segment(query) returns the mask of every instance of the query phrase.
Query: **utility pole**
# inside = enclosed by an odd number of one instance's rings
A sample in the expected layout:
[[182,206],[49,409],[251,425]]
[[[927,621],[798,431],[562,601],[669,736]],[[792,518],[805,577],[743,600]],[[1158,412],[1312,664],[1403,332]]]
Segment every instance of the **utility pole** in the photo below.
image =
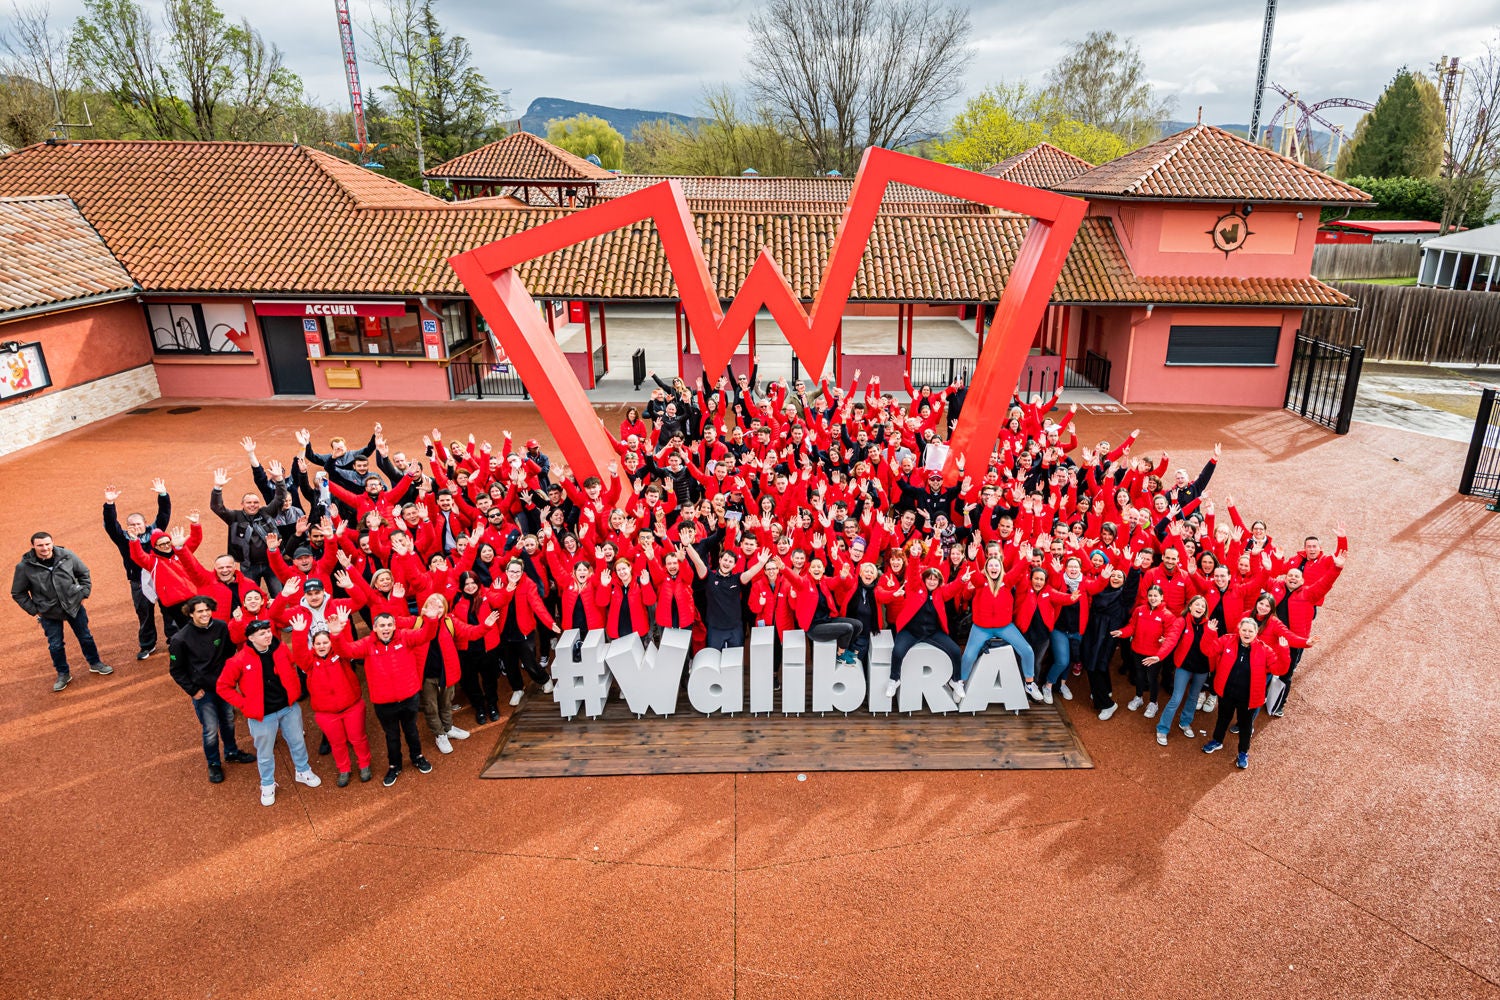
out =
[[1277,0],[1267,0],[1252,113],[1249,124],[1248,137],[1252,142],[1259,142],[1258,132],[1262,107],[1262,96],[1266,86],[1268,70],[1276,13]]

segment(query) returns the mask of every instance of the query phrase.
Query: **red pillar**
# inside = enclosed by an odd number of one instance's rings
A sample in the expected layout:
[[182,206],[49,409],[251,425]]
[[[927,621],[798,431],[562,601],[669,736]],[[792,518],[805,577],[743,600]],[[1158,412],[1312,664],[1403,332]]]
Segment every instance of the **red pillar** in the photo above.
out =
[[546,316],[547,323],[549,331],[555,336],[555,327],[553,309],[553,303],[549,300],[543,300],[543,306]]
[[843,380],[842,319],[836,331],[834,346],[834,385],[841,385]]
[[691,330],[686,324],[682,305],[679,300],[676,306],[676,313],[678,332],[677,372],[679,378],[685,378],[683,366],[683,357],[691,345]]
[[984,306],[981,302],[978,308],[979,314],[979,318],[976,325],[977,341],[977,346],[976,357],[983,352],[985,336],[986,332],[983,323],[983,318]]
[[1068,354],[1068,347],[1071,312],[1071,307],[1061,307],[1060,347],[1059,352],[1065,370]]
[[757,353],[757,325],[756,318],[752,317],[749,329],[749,357],[747,361],[747,374],[754,366],[754,360]]

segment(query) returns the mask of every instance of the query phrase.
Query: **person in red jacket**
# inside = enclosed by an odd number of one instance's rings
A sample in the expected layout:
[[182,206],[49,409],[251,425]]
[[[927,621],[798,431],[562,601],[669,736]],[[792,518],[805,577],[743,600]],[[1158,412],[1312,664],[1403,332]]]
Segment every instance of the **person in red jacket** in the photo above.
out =
[[372,763],[366,731],[366,706],[359,681],[348,661],[334,650],[332,632],[342,631],[344,619],[335,617],[326,625],[320,623],[309,629],[309,619],[297,614],[290,623],[295,636],[290,645],[293,661],[306,677],[306,685],[315,720],[328,741],[338,770],[337,785],[345,788],[351,781],[353,766],[349,752],[351,744],[358,764],[360,781],[367,782],[372,779]]
[[274,744],[279,731],[292,757],[296,781],[315,788],[322,782],[312,770],[303,735],[303,718],[298,700],[302,692],[300,676],[288,649],[276,636],[270,621],[256,620],[246,627],[247,645],[226,663],[216,686],[217,694],[245,716],[254,743],[260,779],[262,806],[274,805],[276,789]]
[[1232,716],[1237,719],[1239,736],[1237,768],[1248,768],[1248,756],[1255,718],[1264,702],[1268,675],[1283,675],[1289,662],[1287,639],[1283,636],[1269,644],[1261,639],[1259,627],[1253,618],[1247,617],[1238,622],[1237,635],[1220,637],[1212,630],[1203,637],[1202,646],[1212,665],[1212,686],[1221,701],[1212,738],[1202,748],[1206,755],[1221,749]]
[[546,670],[540,666],[536,653],[536,626],[538,621],[554,632],[561,631],[542,601],[535,584],[525,573],[524,563],[513,557],[507,564],[503,581],[488,592],[487,600],[499,614],[497,627],[500,659],[513,692],[510,701],[511,706],[518,706],[524,697],[525,684],[522,669],[548,693],[552,692],[553,684]]
[[1159,662],[1174,650],[1182,628],[1182,619],[1173,614],[1164,602],[1163,589],[1154,583],[1147,590],[1146,603],[1137,607],[1127,625],[1110,633],[1118,638],[1130,637],[1131,641],[1126,651],[1126,657],[1137,694],[1127,706],[1130,711],[1136,711],[1146,702],[1145,718],[1153,718],[1157,715],[1161,667]]
[[907,653],[918,644],[926,643],[945,653],[952,661],[952,676],[950,681],[956,700],[961,701],[965,694],[960,672],[963,652],[950,636],[944,602],[964,585],[961,577],[944,586],[941,569],[929,566],[923,571],[913,559],[909,564],[906,595],[895,618],[896,633],[893,646],[891,678],[886,687],[886,697],[894,697],[899,687],[901,666]]
[[[179,526],[169,533],[153,529],[146,538],[128,545],[130,557],[142,568],[141,585],[143,593],[159,605],[164,621],[165,637],[169,644],[173,635],[187,623],[187,617],[182,609],[183,602],[197,594],[196,583],[190,574],[184,554],[196,545],[196,539]],[[195,522],[192,531],[201,539],[201,530]]]
[[[492,631],[482,628],[478,638],[456,640],[460,669],[459,685],[474,708],[476,725],[498,718],[498,689],[499,667],[498,640],[491,644]],[[474,571],[466,571],[458,577],[458,594],[453,607],[454,620],[470,626],[483,626],[493,611],[484,594],[484,586]]]
[[394,616],[388,613],[376,614],[371,634],[357,640],[349,638],[347,608],[340,608],[335,616],[342,626],[335,640],[335,648],[345,659],[362,659],[371,702],[385,735],[389,767],[382,783],[388,788],[395,783],[403,769],[401,744],[403,735],[413,763],[420,773],[430,773],[432,765],[423,754],[417,727],[418,696],[423,683],[423,666],[414,656],[414,648],[430,640],[437,623],[433,617],[424,616],[418,628],[398,629]]
[[971,616],[972,625],[961,663],[961,679],[966,682],[973,667],[988,644],[997,640],[1009,645],[1015,653],[1030,696],[1037,701],[1043,700],[1034,678],[1035,657],[1030,645],[1014,623],[1014,601],[1013,588],[1019,585],[1027,574],[1030,551],[1029,545],[1022,547],[1021,554],[1008,574],[1003,570],[1002,556],[996,555],[986,558],[982,574],[973,574],[972,566],[966,575],[966,584],[974,587]]
[[[423,644],[414,646],[413,654],[423,666],[423,684],[420,698],[422,711],[439,751],[445,755],[454,752],[450,741],[467,739],[470,733],[452,724],[452,689],[462,676],[457,643],[481,640],[500,620],[500,612],[491,609],[484,621],[473,625],[457,620],[448,613],[447,599],[443,594],[435,592],[426,595],[421,614],[438,622],[435,634]],[[398,618],[398,625],[410,623]]]
[[656,596],[648,570],[641,570],[637,579],[632,563],[628,558],[618,557],[611,568],[608,564],[599,572],[596,594],[596,602],[604,613],[606,634],[612,641],[633,632],[647,641],[651,630],[648,607],[656,603]]
[[[1308,637],[1311,646],[1311,629],[1318,610],[1331,587],[1341,573],[1347,559],[1341,551],[1331,557],[1321,556],[1328,564],[1327,569],[1320,565],[1314,573],[1314,563],[1309,562],[1307,570],[1295,565],[1287,570],[1283,581],[1274,583],[1269,588],[1277,616],[1293,634]],[[1275,718],[1283,715],[1292,679],[1306,648],[1291,643],[1288,668],[1283,678],[1284,686],[1273,704],[1267,706],[1267,714]],[[1318,539],[1309,537],[1307,548],[1312,550]],[[1340,543],[1348,545],[1341,532]]]

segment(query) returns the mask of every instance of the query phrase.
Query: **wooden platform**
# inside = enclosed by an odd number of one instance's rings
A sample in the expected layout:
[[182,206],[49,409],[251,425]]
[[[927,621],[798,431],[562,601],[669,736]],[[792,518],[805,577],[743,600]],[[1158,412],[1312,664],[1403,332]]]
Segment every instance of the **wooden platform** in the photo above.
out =
[[524,705],[508,718],[481,776],[495,778],[644,774],[821,771],[1021,769],[1092,768],[1093,762],[1068,721],[1055,706],[1039,705],[1015,715],[999,707],[978,715],[955,714],[872,715],[868,712],[762,716],[705,716],[688,709],[674,716],[637,718],[620,699],[610,701],[602,718],[564,720],[552,700],[533,687]]

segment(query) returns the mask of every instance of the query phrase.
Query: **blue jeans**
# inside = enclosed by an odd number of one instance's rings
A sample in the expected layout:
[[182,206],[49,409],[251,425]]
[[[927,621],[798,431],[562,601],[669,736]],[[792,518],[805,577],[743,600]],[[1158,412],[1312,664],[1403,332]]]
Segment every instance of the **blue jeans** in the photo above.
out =
[[1054,630],[1051,634],[1051,643],[1053,659],[1045,681],[1049,685],[1057,683],[1073,663],[1078,660],[1081,643],[1081,633]]
[[82,605],[76,615],[62,619],[41,618],[40,622],[45,635],[53,666],[58,674],[68,674],[70,670],[67,658],[63,627],[65,622],[70,626],[80,646],[87,663],[91,666],[100,664],[100,655],[89,628],[86,610]]
[[972,626],[961,662],[961,679],[966,682],[986,642],[997,638],[1002,640],[1013,649],[1020,664],[1023,679],[1028,682],[1034,680],[1034,654],[1029,644],[1013,623],[999,628]]
[[202,698],[192,700],[192,705],[201,725],[203,749],[209,766],[221,766],[220,745],[222,741],[225,750],[231,754],[239,752],[235,734],[233,708],[213,691],[207,691]]
[[261,786],[274,785],[275,756],[274,745],[278,730],[287,743],[296,773],[311,770],[303,733],[303,723],[300,705],[295,702],[286,708],[258,720],[246,718],[254,743]]
[[1159,735],[1167,735],[1171,728],[1173,716],[1181,705],[1182,711],[1180,726],[1187,728],[1191,726],[1195,714],[1198,694],[1208,678],[1208,672],[1192,673],[1182,668],[1177,668],[1174,673],[1172,695],[1158,718],[1156,730]]

